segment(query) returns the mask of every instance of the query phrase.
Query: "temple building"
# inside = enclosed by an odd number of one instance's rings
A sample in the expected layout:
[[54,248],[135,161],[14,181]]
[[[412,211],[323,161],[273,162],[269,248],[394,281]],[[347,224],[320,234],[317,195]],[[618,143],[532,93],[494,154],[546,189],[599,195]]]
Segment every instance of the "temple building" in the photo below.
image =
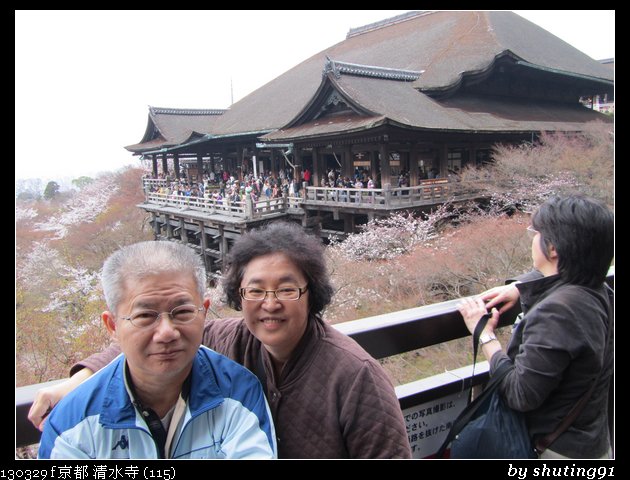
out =
[[287,161],[282,154],[291,145],[290,161],[298,170],[311,169],[315,186],[327,170],[342,165],[343,174],[352,174],[355,164],[369,168],[379,185],[392,184],[402,169],[410,172],[411,186],[433,168],[443,175],[468,163],[484,163],[494,142],[533,141],[540,131],[579,131],[584,123],[604,116],[579,104],[580,96],[613,96],[614,71],[532,23],[509,11],[413,12],[349,31],[347,39],[309,58],[225,110],[203,110],[150,108],[149,124],[141,143],[126,148],[134,153],[161,159],[201,158],[205,165],[219,158],[228,171],[251,171],[253,156],[268,170],[275,171]]
[[[312,56],[224,110],[183,109],[150,107],[148,124],[141,142],[126,149],[151,161],[154,177],[161,171],[177,177],[185,164],[189,179],[199,179],[203,173],[228,171],[238,179],[250,173],[289,171],[296,181],[302,181],[306,169],[311,176],[308,188],[302,191],[301,207],[305,226],[309,216],[331,215],[335,220],[343,219],[345,232],[353,230],[357,221],[403,207],[389,200],[403,175],[407,180],[408,193],[419,192],[406,206],[441,202],[448,188],[440,184],[467,165],[480,165],[491,160],[492,146],[498,143],[535,142],[541,132],[579,132],[588,121],[612,121],[609,117],[579,102],[582,97],[612,98],[614,94],[614,69],[593,59],[542,28],[509,11],[416,11],[350,30],[345,40]],[[323,184],[331,168],[343,177],[353,177],[357,171],[372,179],[380,200],[358,206],[349,202],[341,210]]]

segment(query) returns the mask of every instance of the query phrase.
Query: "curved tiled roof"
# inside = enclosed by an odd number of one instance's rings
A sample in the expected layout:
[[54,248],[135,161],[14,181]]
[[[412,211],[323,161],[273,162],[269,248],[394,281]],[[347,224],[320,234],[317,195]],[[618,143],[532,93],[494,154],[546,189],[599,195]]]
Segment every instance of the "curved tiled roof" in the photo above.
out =
[[603,118],[601,114],[580,105],[557,102],[536,102],[526,99],[464,93],[447,99],[437,100],[420,93],[404,82],[346,75],[337,79],[329,75],[328,80],[344,97],[352,99],[354,105],[363,111],[374,112],[387,112],[386,116],[373,113],[367,116],[349,115],[341,120],[329,117],[318,118],[275,131],[264,136],[262,140],[287,142],[323,135],[349,133],[387,123],[408,128],[426,130],[470,132],[521,132],[546,130],[579,131],[585,122]]
[[[221,118],[216,133],[226,134],[248,131],[270,132],[289,123],[313,97],[320,85],[323,67],[329,58],[340,64],[416,72],[422,72],[415,81],[400,83],[380,80],[396,91],[398,109],[404,109],[409,105],[407,100],[413,97],[414,102],[434,108],[432,101],[424,95],[413,96],[413,90],[428,93],[447,89],[457,85],[465,74],[485,71],[492,66],[498,56],[509,55],[518,61],[554,71],[558,74],[569,73],[591,78],[604,83],[613,81],[614,72],[545,30],[512,12],[439,11],[435,12],[422,12],[369,28],[364,32],[356,32],[345,40],[311,57],[234,104]],[[385,92],[383,84],[371,87],[374,95],[393,97],[393,91]],[[369,81],[364,77],[355,77],[351,81],[349,74],[339,80],[345,84]],[[382,102],[382,109],[375,111],[386,116],[396,113],[388,110],[392,102]],[[429,127],[437,122],[425,115]]]
[[139,152],[176,145],[183,143],[200,134],[208,133],[214,129],[218,118],[227,110],[221,109],[191,109],[165,108],[149,106],[149,115],[147,128],[141,141],[137,144],[125,147],[128,151]]
[[[306,125],[300,126],[297,119],[321,92],[323,74],[352,102],[363,108],[365,117],[346,121],[348,128],[364,128],[387,121],[413,128],[499,131],[516,129],[571,128],[593,117],[594,113],[581,110],[575,98],[575,106],[546,104],[544,108],[506,97],[500,101],[487,95],[487,109],[481,101],[465,95],[458,100],[452,96],[469,78],[476,81],[493,73],[499,60],[508,60],[523,71],[562,78],[567,82],[580,78],[590,88],[601,86],[611,89],[615,72],[550,33],[516,14],[506,11],[438,11],[434,12],[414,12],[351,30],[346,39],[309,58],[240,100],[220,115],[191,115],[180,111],[173,113],[155,111],[150,119],[166,144],[176,144],[195,132],[208,134],[206,139],[245,135],[264,135],[268,138],[280,138],[282,134],[273,132],[290,124],[304,133],[309,131]],[[328,126],[303,118],[314,129],[309,133],[340,130],[345,123],[333,121]],[[157,138],[148,130],[143,142]],[[433,97],[440,95],[447,97],[438,102]],[[506,111],[524,116],[520,120]]]

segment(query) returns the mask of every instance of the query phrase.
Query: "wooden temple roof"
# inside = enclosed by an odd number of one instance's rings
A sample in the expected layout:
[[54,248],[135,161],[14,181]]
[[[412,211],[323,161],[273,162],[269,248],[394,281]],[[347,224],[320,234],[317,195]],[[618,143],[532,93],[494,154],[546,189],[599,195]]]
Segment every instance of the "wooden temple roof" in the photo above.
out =
[[226,111],[222,109],[186,109],[153,107],[149,105],[149,111],[147,127],[144,135],[140,143],[124,147],[130,151],[136,153],[163,147],[178,145],[202,136],[213,130],[218,118]]
[[[284,127],[261,137],[263,141],[285,142],[329,134],[342,133],[371,128],[386,123],[404,128],[440,131],[473,132],[519,132],[553,130],[560,131],[579,131],[585,122],[602,119],[602,115],[577,103],[546,101],[534,101],[524,98],[475,94],[466,92],[443,99],[435,99],[414,89],[406,82],[342,74],[338,79],[330,75],[322,82],[330,87],[320,89],[320,94],[315,96],[310,103],[314,106],[319,106],[319,111],[315,108],[310,112],[311,118],[299,115]],[[334,116],[318,116],[335,93],[354,109],[341,119]]]
[[[292,139],[370,128],[385,123],[416,129],[474,131],[575,130],[579,124],[603,116],[578,105],[578,96],[613,91],[614,71],[524,18],[507,11],[437,11],[433,12],[413,12],[352,30],[345,40],[309,58],[240,100],[220,115],[200,115],[195,127],[184,126],[192,119],[157,118],[152,120],[164,139],[164,145],[185,141],[186,134],[196,142],[250,134],[269,140]],[[500,83],[503,70],[534,84],[553,84],[570,87],[573,96],[571,102],[554,99],[523,100],[517,87],[516,94],[494,95],[492,87]],[[352,112],[322,121],[316,112],[336,92]],[[140,145],[156,138],[145,135]]]

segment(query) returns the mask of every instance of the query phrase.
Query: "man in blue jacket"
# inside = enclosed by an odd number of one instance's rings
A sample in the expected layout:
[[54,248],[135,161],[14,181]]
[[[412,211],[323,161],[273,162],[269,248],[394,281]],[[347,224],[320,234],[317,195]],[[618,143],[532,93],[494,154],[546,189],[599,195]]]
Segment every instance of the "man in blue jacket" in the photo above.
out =
[[171,242],[141,242],[121,249],[108,258],[103,266],[102,283],[108,310],[102,314],[102,320],[110,333],[120,344],[122,353],[106,367],[80,385],[53,409],[43,430],[38,458],[90,459],[151,458],[275,458],[277,453],[274,429],[268,405],[259,382],[253,374],[235,362],[201,345],[205,314],[209,306],[209,299],[205,298],[205,270],[200,258],[186,246]]

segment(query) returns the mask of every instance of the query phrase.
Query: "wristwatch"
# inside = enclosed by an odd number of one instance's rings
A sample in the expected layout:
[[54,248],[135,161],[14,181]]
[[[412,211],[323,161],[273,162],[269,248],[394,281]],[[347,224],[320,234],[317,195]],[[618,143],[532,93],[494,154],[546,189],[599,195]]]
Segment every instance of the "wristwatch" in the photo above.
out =
[[479,338],[479,345],[482,346],[485,344],[497,339],[497,337],[493,334],[495,333],[482,333]]

